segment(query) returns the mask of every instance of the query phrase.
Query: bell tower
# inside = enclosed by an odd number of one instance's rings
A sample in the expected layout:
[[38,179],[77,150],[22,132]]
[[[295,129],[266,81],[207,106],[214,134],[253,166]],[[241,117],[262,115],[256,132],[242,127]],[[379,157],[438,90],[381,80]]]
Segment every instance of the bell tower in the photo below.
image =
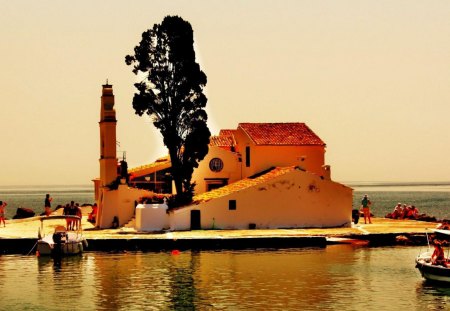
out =
[[116,113],[114,107],[114,98],[112,86],[107,82],[102,88],[100,120],[99,124],[100,128],[100,187],[104,187],[117,179],[117,166],[118,160],[116,154],[116,126],[117,122],[116,117]]

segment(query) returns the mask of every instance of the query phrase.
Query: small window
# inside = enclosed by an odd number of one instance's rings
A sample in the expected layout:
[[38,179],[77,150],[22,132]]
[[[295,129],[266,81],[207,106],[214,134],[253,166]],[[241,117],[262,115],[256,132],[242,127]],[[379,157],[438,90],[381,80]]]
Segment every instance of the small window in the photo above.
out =
[[210,161],[209,166],[211,171],[216,172],[220,172],[223,168],[223,161],[219,158],[214,158]]
[[236,210],[236,200],[229,200],[229,210]]
[[246,167],[250,167],[250,148],[248,145],[245,150],[246,154]]

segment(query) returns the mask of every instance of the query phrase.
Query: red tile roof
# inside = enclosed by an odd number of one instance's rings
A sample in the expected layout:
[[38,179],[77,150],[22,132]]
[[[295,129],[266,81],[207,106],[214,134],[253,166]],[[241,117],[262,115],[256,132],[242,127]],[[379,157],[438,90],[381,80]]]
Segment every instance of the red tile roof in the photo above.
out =
[[325,146],[325,144],[305,123],[240,123],[239,127],[254,141],[256,145],[316,145]]
[[230,147],[234,146],[234,140],[232,136],[224,136],[221,135],[217,136],[211,136],[210,139],[210,146],[226,147]]
[[169,155],[158,159],[155,162],[137,167],[131,168],[127,171],[135,176],[139,176],[151,173],[171,167],[171,163]]
[[262,175],[256,178],[248,178],[235,182],[223,187],[207,192],[202,193],[198,195],[194,196],[192,204],[197,204],[228,195],[261,184],[277,177],[288,173],[293,171],[297,169],[296,167],[277,167]]
[[220,129],[219,136],[233,136],[236,131],[237,130],[226,129],[222,129],[221,131]]
[[226,129],[224,130],[220,130],[219,135],[217,136],[211,136],[210,141],[210,146],[215,146],[220,147],[223,149],[230,150],[236,146],[236,143],[234,138],[234,134],[237,130],[232,130]]

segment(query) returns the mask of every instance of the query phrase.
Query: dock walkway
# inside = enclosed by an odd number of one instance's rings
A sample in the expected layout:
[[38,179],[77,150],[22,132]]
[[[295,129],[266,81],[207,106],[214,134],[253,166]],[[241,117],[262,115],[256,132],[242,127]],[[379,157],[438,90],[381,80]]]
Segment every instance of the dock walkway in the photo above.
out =
[[[341,238],[363,240],[369,241],[369,245],[394,245],[400,243],[405,243],[412,240],[417,244],[425,243],[425,234],[428,229],[436,227],[437,223],[407,220],[396,220],[384,218],[372,218],[373,224],[360,223],[351,227],[333,228],[276,229],[230,230],[209,230],[150,232],[138,232],[132,228],[104,229],[96,229],[84,216],[82,221],[83,229],[83,234],[89,242],[88,250],[95,251],[134,250],[155,251],[171,249],[231,249],[254,248],[276,248],[314,246],[323,247],[327,244],[327,239],[337,241]],[[29,219],[17,220],[8,220],[5,227],[0,227],[0,254],[11,253],[26,253],[36,243],[38,230],[40,223],[38,216]],[[50,229],[60,223],[45,225]]]

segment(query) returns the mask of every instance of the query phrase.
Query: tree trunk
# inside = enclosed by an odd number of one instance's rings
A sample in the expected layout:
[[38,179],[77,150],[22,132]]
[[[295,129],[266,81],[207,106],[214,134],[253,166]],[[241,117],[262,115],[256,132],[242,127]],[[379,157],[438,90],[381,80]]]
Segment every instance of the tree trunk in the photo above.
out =
[[177,195],[181,195],[183,192],[182,175],[181,177],[180,170],[180,165],[179,160],[177,157],[177,152],[174,147],[174,151],[169,149],[169,153],[171,162],[171,171],[172,177],[174,181]]

